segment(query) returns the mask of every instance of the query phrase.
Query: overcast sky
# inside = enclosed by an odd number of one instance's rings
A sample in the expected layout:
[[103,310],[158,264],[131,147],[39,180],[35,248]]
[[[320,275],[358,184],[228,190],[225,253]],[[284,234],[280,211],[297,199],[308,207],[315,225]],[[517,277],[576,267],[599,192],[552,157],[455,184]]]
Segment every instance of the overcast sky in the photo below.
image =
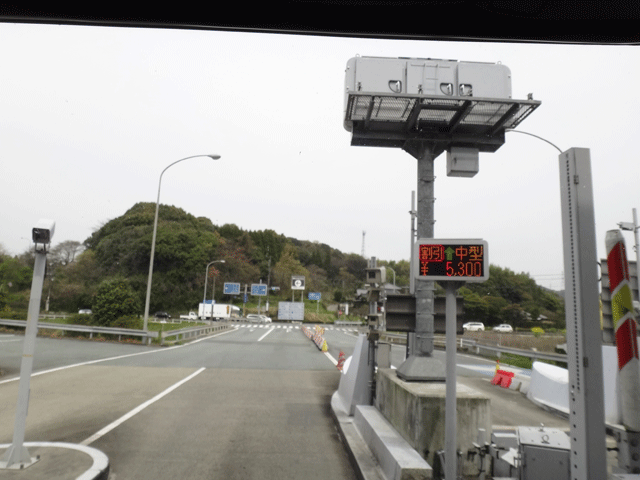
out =
[[[546,138],[564,151],[574,146],[591,149],[598,255],[603,259],[605,233],[622,221],[632,221],[632,209],[639,206],[640,163],[635,145],[639,135],[637,90],[640,83],[640,46],[555,45],[355,39],[272,34],[107,27],[0,24],[0,199],[0,242],[10,254],[19,254],[31,246],[30,233],[40,217],[56,220],[55,242],[85,239],[104,223],[123,214],[137,202],[155,202],[161,170],[173,162],[191,155],[214,153],[223,156],[218,162],[201,157],[178,163],[164,173],[160,200],[218,224],[233,223],[246,230],[272,229],[286,236],[325,243],[344,252],[361,253],[365,234],[365,255],[387,260],[409,259],[411,192],[417,188],[417,160],[399,149],[350,146],[351,136],[343,127],[345,65],[353,56],[422,57],[503,63],[511,69],[513,98],[526,99],[529,93],[543,103],[518,129]],[[483,238],[489,243],[490,263],[532,275],[540,284],[561,290],[563,266],[558,151],[547,143],[526,135],[508,132],[505,144],[495,153],[480,153],[480,172],[473,178],[446,177],[446,154],[436,158],[435,238]],[[633,234],[625,234],[633,261]]]

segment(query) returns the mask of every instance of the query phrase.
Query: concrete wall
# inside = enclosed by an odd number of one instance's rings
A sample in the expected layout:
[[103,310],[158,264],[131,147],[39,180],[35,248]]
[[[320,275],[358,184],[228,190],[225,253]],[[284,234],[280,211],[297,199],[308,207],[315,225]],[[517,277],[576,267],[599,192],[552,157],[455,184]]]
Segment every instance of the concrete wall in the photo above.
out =
[[[435,465],[435,455],[438,450],[444,449],[445,429],[445,383],[405,382],[398,378],[394,369],[377,369],[377,389],[375,405],[378,409],[408,443],[431,465]],[[490,399],[476,391],[462,385],[457,385],[457,448],[466,453],[477,439],[479,428],[483,428],[490,436],[492,425],[491,420]],[[461,473],[472,475],[477,474],[477,467],[470,461]]]

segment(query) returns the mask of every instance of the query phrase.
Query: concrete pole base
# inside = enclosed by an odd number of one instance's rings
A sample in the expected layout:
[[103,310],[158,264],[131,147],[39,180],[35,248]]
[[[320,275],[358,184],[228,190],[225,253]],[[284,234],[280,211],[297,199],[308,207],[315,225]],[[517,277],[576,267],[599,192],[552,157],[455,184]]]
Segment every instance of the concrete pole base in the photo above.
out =
[[0,470],[9,469],[22,470],[32,465],[40,460],[40,456],[31,457],[26,447],[22,446],[18,449],[12,444],[0,461]]
[[397,376],[404,381],[440,382],[446,382],[446,376],[445,365],[439,360],[431,356],[422,356],[410,355],[399,367],[396,371]]

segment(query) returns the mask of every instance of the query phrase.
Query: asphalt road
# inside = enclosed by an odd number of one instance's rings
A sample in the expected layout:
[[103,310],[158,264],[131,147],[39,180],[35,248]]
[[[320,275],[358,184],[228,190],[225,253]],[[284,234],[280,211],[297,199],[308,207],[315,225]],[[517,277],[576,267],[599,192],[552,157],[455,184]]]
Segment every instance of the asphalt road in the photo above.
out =
[[[352,354],[357,333],[353,328],[328,327],[324,334],[330,349],[325,355],[294,326],[278,324],[262,325],[238,324],[237,328],[181,346],[160,348],[135,345],[38,337],[36,345],[26,436],[26,441],[68,442],[89,445],[103,451],[111,461],[111,480],[180,478],[201,479],[288,479],[356,479],[330,413],[330,397],[339,385],[340,373],[334,366],[341,351],[347,356]],[[494,424],[499,426],[540,425],[566,429],[568,421],[535,407],[520,393],[491,385],[487,372],[493,365],[471,356],[458,355],[458,380],[491,396]],[[23,337],[2,335],[0,339],[0,367],[5,373],[0,379],[0,443],[11,443]],[[392,347],[392,364],[397,367],[404,358],[404,347]],[[435,355],[444,358],[444,352],[435,351]]]

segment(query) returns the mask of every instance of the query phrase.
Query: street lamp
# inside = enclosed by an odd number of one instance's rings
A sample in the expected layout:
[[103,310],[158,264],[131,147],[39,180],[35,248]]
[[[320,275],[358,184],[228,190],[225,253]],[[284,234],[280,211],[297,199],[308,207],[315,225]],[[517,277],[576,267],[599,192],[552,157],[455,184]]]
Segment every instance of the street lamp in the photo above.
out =
[[[213,264],[218,263],[225,263],[225,260],[217,260],[215,261],[209,262],[209,263],[206,268],[205,273],[204,295],[203,298],[203,321],[206,316],[206,312],[204,306],[206,302],[206,296],[207,284],[209,267]],[[212,301],[213,299],[214,291],[213,293],[212,291]]]
[[151,253],[146,295],[144,319],[143,324],[143,330],[147,331],[151,289],[156,238],[158,218],[160,193],[162,178],[163,175],[166,170],[177,163],[193,158],[202,157],[208,157],[214,160],[221,159],[220,155],[208,154],[196,155],[183,158],[172,163],[165,168],[161,173],[159,179],[158,190],[155,213],[154,225],[152,239]]

